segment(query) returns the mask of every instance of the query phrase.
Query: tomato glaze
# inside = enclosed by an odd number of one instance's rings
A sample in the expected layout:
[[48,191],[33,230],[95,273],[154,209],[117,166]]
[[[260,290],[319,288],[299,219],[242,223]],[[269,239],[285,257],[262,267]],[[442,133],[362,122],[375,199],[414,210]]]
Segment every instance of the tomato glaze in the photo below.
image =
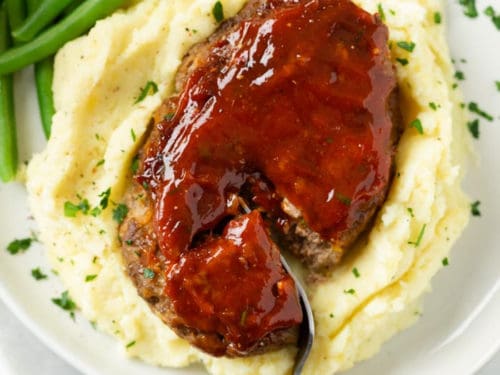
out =
[[[302,314],[293,281],[281,266],[278,249],[270,237],[270,222],[286,223],[287,217],[278,206],[284,196],[300,211],[305,222],[324,239],[337,243],[362,214],[363,204],[385,189],[390,177],[392,150],[391,136],[392,122],[387,108],[389,97],[396,84],[387,46],[388,30],[378,19],[346,0],[293,1],[232,27],[226,37],[218,39],[203,63],[191,72],[181,93],[169,101],[176,110],[157,123],[144,151],[138,182],[149,188],[155,207],[155,231],[160,249],[168,264],[166,292],[184,325],[206,332],[217,332],[238,351],[244,353],[270,332],[300,324]],[[235,198],[244,188],[251,213],[235,210]]]

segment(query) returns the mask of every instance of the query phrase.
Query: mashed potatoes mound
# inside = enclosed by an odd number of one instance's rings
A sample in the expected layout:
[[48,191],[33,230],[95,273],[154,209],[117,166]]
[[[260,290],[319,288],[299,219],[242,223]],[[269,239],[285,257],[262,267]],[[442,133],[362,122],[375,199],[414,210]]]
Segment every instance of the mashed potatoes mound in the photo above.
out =
[[[218,27],[212,15],[213,0],[145,0],[96,24],[89,35],[69,43],[57,54],[54,87],[56,107],[52,136],[45,151],[34,157],[28,168],[28,186],[32,211],[40,227],[40,235],[55,268],[85,317],[97,324],[98,328],[119,338],[127,354],[157,365],[181,367],[201,360],[212,374],[283,374],[291,372],[294,352],[291,348],[257,357],[233,360],[212,358],[191,347],[160,321],[139,296],[124,270],[113,211],[121,201],[132,161],[140,146],[153,112],[173,91],[176,70],[189,47],[204,39]],[[461,176],[461,158],[466,140],[462,113],[451,81],[452,71],[442,23],[435,24],[434,14],[443,10],[439,0],[357,0],[358,4],[374,14],[381,3],[390,32],[391,45],[400,87],[405,128],[396,157],[396,175],[388,197],[370,232],[325,282],[308,285],[316,321],[317,338],[304,374],[328,374],[351,367],[353,363],[373,355],[385,340],[414,321],[419,299],[467,222],[469,203],[459,187]],[[90,209],[95,208],[110,187],[109,207],[98,214],[78,212],[75,217],[64,216],[65,202],[78,204],[88,200]],[[244,5],[244,0],[223,0],[224,16],[232,16]],[[159,89],[137,104],[137,98],[148,81],[156,82]],[[412,53],[397,45],[400,41],[416,43]],[[422,122],[423,134],[409,124],[417,118]],[[93,281],[85,282],[86,275],[98,275]],[[296,263],[297,272],[304,272]],[[133,340],[135,345],[125,348]],[[356,267],[359,277],[352,272]]]

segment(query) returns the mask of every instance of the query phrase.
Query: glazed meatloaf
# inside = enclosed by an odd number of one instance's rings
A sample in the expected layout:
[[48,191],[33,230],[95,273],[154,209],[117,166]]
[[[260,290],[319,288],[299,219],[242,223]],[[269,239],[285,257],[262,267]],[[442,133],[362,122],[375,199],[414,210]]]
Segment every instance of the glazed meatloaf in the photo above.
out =
[[129,213],[120,227],[123,253],[128,272],[139,292],[157,315],[179,335],[197,347],[215,356],[248,356],[296,343],[302,314],[294,282],[281,265],[280,250],[292,252],[314,273],[328,273],[365,229],[384,200],[390,183],[399,120],[396,93],[396,80],[387,45],[388,31],[377,16],[369,14],[348,0],[251,0],[235,18],[224,21],[207,41],[190,49],[177,73],[177,94],[167,99],[155,113],[150,133],[138,156],[135,173],[125,196]]

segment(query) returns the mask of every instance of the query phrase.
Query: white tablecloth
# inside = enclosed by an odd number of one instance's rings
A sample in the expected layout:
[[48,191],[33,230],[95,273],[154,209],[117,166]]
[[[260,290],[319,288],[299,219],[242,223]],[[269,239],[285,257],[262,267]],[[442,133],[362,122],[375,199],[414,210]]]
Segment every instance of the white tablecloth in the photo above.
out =
[[[0,300],[0,375],[80,375],[80,372],[73,368],[49,349],[36,337],[26,328],[22,324],[7,308]],[[500,374],[500,353],[498,353],[486,366],[477,373],[477,375],[496,375]]]

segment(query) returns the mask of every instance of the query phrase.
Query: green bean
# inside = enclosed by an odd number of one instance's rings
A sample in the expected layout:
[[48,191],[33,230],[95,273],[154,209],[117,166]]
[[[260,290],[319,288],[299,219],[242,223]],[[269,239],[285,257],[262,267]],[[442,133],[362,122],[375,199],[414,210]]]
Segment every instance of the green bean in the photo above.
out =
[[73,0],[43,0],[32,14],[20,25],[12,31],[12,35],[17,42],[27,42],[31,40],[41,31],[53,22],[56,18],[65,8],[71,4]]
[[81,3],[85,0],[73,0],[73,2],[63,11],[62,16],[64,17],[73,12],[77,7],[81,5]]
[[52,118],[55,112],[54,105],[52,87],[54,69],[54,60],[53,56],[51,56],[35,64],[35,77],[38,100],[42,124],[45,136],[48,140],[51,132]]
[[125,4],[128,0],[86,0],[73,12],[57,24],[51,27],[30,42],[11,49],[0,55],[0,74],[12,73],[53,54],[68,41],[77,37],[85,32],[93,26],[97,20],[111,13],[118,8]]
[[8,16],[8,21],[10,25],[10,30],[13,30],[23,23],[26,15],[25,3],[24,0],[5,0],[6,8]]
[[40,1],[41,0],[26,0],[27,10],[28,15],[29,15],[33,14],[39,5]]
[[[15,122],[14,102],[13,95],[13,79],[11,75],[0,76],[0,179],[6,182],[11,180],[16,176],[17,162],[17,140]],[[0,7],[0,53],[8,48],[10,41],[7,14],[5,4]]]

